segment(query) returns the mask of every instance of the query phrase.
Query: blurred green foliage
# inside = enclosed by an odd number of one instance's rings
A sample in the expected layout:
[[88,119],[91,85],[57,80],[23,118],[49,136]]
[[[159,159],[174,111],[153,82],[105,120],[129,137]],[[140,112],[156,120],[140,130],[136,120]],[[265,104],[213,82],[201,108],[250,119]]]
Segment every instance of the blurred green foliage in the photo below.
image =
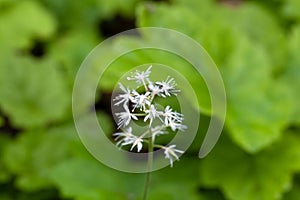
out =
[[[183,60],[173,55],[149,50],[133,52],[113,63],[100,83],[96,108],[99,113],[99,119],[105,127],[106,133],[110,136],[115,128],[107,110],[109,96],[118,78],[132,67],[149,62],[156,62],[172,66],[188,78],[200,99],[200,106],[203,118],[197,139],[174,168],[167,168],[153,173],[149,199],[200,200],[222,199],[243,200],[270,200],[274,199],[295,200],[300,199],[300,107],[299,103],[300,95],[300,1],[296,0],[201,1],[197,0],[175,0],[160,2],[148,2],[136,0],[89,0],[85,1],[55,0],[0,0],[0,176],[0,200],[49,199],[104,200],[108,199],[123,200],[132,200],[141,198],[144,180],[143,175],[121,173],[108,168],[93,159],[82,145],[72,122],[71,101],[73,81],[81,63],[87,54],[100,42],[108,36],[129,28],[138,27],[153,26],[170,28],[183,32],[202,44],[217,64],[224,80],[228,103],[227,117],[222,137],[213,151],[203,161],[197,158],[198,149],[209,120],[209,113],[210,102],[208,92],[202,79],[195,76],[191,67]],[[110,53],[115,55],[123,47],[134,46],[141,41],[137,38],[125,37],[115,42]]]

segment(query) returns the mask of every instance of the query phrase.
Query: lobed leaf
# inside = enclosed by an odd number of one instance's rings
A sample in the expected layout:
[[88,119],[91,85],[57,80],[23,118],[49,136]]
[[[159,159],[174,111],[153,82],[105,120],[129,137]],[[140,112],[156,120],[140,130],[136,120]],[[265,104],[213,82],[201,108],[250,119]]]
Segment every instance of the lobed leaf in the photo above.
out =
[[53,185],[47,176],[50,169],[51,169],[63,160],[67,159],[74,154],[81,156],[81,152],[85,152],[84,156],[88,155],[80,143],[75,131],[74,127],[70,126],[55,128],[48,131],[39,130],[23,133],[17,140],[10,143],[5,149],[3,156],[3,160],[4,164],[10,172],[17,176],[15,184],[19,188],[26,191],[32,191],[49,187]]
[[266,200],[279,199],[291,183],[293,174],[300,170],[300,160],[299,139],[298,135],[291,133],[285,133],[282,139],[271,146],[254,155],[248,154],[223,137],[211,154],[203,160],[200,166],[201,180],[206,187],[218,187],[222,189],[227,198],[234,200],[248,200],[257,199]]
[[0,65],[0,107],[9,118],[15,127],[27,128],[41,126],[61,119],[64,115],[69,103],[69,98],[63,78],[59,72],[55,67],[53,62],[42,62],[26,58],[22,58],[8,57],[5,62]]
[[300,81],[299,77],[300,71],[300,60],[298,54],[298,52],[300,48],[300,26],[295,26],[289,39],[289,58],[287,63],[287,67],[282,77],[281,77],[292,97],[293,105],[293,111],[290,120],[292,124],[297,124],[297,126],[300,122],[300,107],[299,102],[300,94],[299,96],[300,86]]
[[0,18],[0,25],[1,23],[0,32],[0,36],[1,42],[0,53],[3,54],[9,49],[14,49],[27,48],[31,46],[34,39],[38,39],[43,40],[52,36],[56,30],[56,24],[54,20],[52,15],[43,7],[35,1],[21,1],[13,4],[3,11],[1,11]]

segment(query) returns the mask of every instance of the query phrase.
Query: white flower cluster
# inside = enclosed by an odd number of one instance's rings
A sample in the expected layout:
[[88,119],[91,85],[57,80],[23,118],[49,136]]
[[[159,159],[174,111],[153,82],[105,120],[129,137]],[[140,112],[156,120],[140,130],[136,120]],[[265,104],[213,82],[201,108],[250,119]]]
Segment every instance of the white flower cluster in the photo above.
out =
[[[182,124],[184,115],[175,111],[169,106],[164,107],[166,108],[160,110],[155,106],[154,101],[156,96],[164,98],[173,95],[177,95],[180,91],[175,88],[176,84],[174,79],[169,77],[164,81],[156,82],[152,82],[149,77],[151,73],[152,65],[145,71],[136,71],[129,77],[127,79],[143,85],[145,89],[145,92],[141,94],[135,90],[127,88],[120,84],[119,85],[123,93],[120,94],[113,99],[114,105],[118,106],[122,105],[125,111],[115,114],[118,118],[118,128],[126,128],[125,131],[114,133],[113,135],[117,141],[117,146],[121,147],[127,145],[131,145],[130,152],[136,147],[138,153],[143,149],[143,143],[152,143],[154,147],[164,149],[165,158],[169,159],[172,168],[174,159],[179,160],[178,153],[182,155],[183,151],[176,149],[176,145],[165,146],[157,144],[155,144],[155,138],[160,135],[167,133],[166,129],[170,128],[173,132],[178,130],[183,131],[188,127]],[[144,122],[149,122],[149,130],[137,136],[132,133],[132,127],[126,127],[130,124],[131,120],[137,120],[142,116]],[[157,119],[160,121],[160,125],[153,126],[153,121]],[[152,141],[149,141],[146,137],[151,134]]]

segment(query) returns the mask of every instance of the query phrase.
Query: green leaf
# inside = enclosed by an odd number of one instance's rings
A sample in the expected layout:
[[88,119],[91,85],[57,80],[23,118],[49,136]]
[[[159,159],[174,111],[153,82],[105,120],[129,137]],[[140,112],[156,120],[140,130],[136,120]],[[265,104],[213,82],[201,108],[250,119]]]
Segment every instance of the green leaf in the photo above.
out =
[[[271,144],[279,137],[282,130],[288,125],[289,117],[292,107],[290,97],[284,84],[274,79],[274,72],[278,72],[283,66],[286,60],[286,50],[285,39],[281,30],[276,22],[267,11],[253,4],[246,3],[237,9],[230,9],[219,5],[192,2],[193,6],[158,4],[145,4],[139,7],[138,12],[138,22],[139,26],[158,26],[175,29],[187,34],[203,44],[212,55],[213,59],[218,63],[224,79],[228,100],[228,116],[226,125],[235,142],[249,152],[256,152]],[[205,99],[210,96],[202,90],[196,90],[199,99]],[[270,36],[266,36],[266,32],[259,27],[267,27],[274,33]],[[247,25],[258,22],[259,26],[252,28]],[[145,55],[138,57],[144,60]],[[236,26],[230,26],[234,22]],[[210,104],[204,104],[206,108]],[[198,85],[195,81],[194,86]]]
[[[136,199],[142,196],[144,185],[145,174],[131,174],[121,173],[103,166],[102,164],[98,163],[94,160],[73,159],[62,163],[50,173],[50,176],[57,185],[62,189],[62,193],[65,197],[70,198],[95,200],[98,199],[125,199],[125,197]],[[197,176],[197,167],[198,161],[194,159],[184,159],[173,168],[167,168],[152,174],[152,179],[149,194],[149,199],[158,200],[162,198],[166,198],[172,200],[186,199],[193,200],[205,199],[198,194],[197,186],[198,182],[197,178],[193,179],[190,179],[191,176]],[[80,177],[76,175],[80,173]],[[177,193],[180,189],[181,193]]]
[[287,1],[282,1],[283,3],[282,10],[282,14],[286,19],[291,20],[295,20],[300,21],[300,15],[299,11],[300,7],[300,2],[296,0],[285,0]]
[[41,190],[33,192],[20,192],[16,195],[17,194],[12,194],[13,199],[14,198],[17,198],[17,200],[43,200],[56,199],[60,199],[57,191],[53,189],[44,189],[46,190]]
[[204,196],[198,191],[199,181],[198,183],[199,171],[198,169],[199,161],[197,157],[184,158],[184,156],[173,168],[167,167],[159,171],[153,173],[152,176],[149,197],[149,199],[158,200],[162,199],[175,200],[187,199],[192,200],[205,200]]
[[78,27],[90,27],[95,23],[101,12],[101,8],[99,3],[95,0],[79,1],[63,0],[65,1],[53,0],[40,0],[40,2],[44,4],[54,15],[59,23],[59,25],[63,27],[63,28]]
[[104,19],[108,19],[118,14],[124,16],[132,17],[136,5],[140,0],[127,0],[129,1],[115,0],[108,1],[102,0],[94,0],[78,1],[66,0],[62,1],[58,0],[40,0],[40,2],[44,4],[47,8],[53,12],[60,24],[64,28],[74,28],[83,27],[87,28],[94,27],[98,26],[98,23]]
[[[246,36],[252,42],[258,44],[263,47],[268,57],[273,58],[270,60],[272,68],[272,71],[276,73],[280,73],[285,67],[287,59],[287,43],[286,38],[282,29],[280,28],[279,23],[273,15],[265,8],[257,3],[245,2],[239,8],[234,10],[228,23],[235,24],[234,29],[238,30],[239,34]],[[250,24],[255,24],[255,26],[251,26]]]
[[23,2],[18,2],[10,6],[2,12],[1,10],[0,19],[0,25],[1,23],[0,34],[1,42],[0,53],[5,53],[7,50],[7,48],[25,48],[30,47],[34,39],[42,39],[49,38],[55,32],[56,26],[55,22],[50,13],[35,1],[21,1]]
[[63,78],[59,72],[55,67],[53,62],[43,62],[25,58],[20,58],[10,57],[5,59],[7,60],[0,65],[0,107],[9,118],[15,127],[22,127],[27,128],[45,125],[47,123],[59,120],[64,116],[69,103],[68,91],[66,90]]
[[[198,97],[198,102],[194,102],[191,100],[191,104],[198,108],[198,103],[201,111],[206,114],[210,113],[210,96],[208,90],[204,81],[200,74],[196,71],[192,65],[182,58],[176,55],[162,50],[156,49],[139,49],[126,54],[121,56],[110,65],[101,78],[99,85],[102,90],[110,91],[116,86],[118,81],[127,73],[135,67],[142,65],[148,64],[157,65],[154,63],[158,63],[169,67],[185,77],[194,89],[195,93]],[[124,36],[115,40],[113,44],[108,51],[112,53],[112,55],[118,55],[122,49],[127,48],[138,48],[141,44],[147,45],[150,41],[157,40],[157,38],[149,36],[149,37],[145,34],[143,38],[133,37],[128,37]],[[152,76],[156,78],[161,77],[164,79],[169,75],[167,71],[156,71],[156,73],[152,72]],[[184,93],[188,100],[193,98],[189,98],[192,94],[188,92]],[[97,66],[101,66],[101,60],[96,62]],[[187,48],[186,46],[181,48]],[[161,41],[157,41],[158,43]]]
[[225,82],[228,100],[228,111],[226,125],[230,134],[236,143],[249,152],[256,152],[271,144],[275,140],[279,138],[281,132],[288,124],[292,106],[287,90],[281,82],[273,80],[270,61],[264,50],[255,45],[251,44],[247,39],[238,41],[239,47],[232,54],[226,66],[222,68],[222,72]]
[[135,199],[139,195],[143,188],[142,186],[144,181],[141,175],[121,173],[109,168],[104,166],[95,160],[79,159],[72,159],[60,163],[57,167],[53,169],[49,175],[53,182],[60,188],[63,195],[68,198],[83,199],[94,200],[103,199],[107,199],[120,200],[125,199],[126,196],[130,196]]
[[300,93],[299,95],[300,87],[300,81],[299,77],[300,71],[300,59],[298,53],[300,49],[300,26],[296,26],[293,30],[291,35],[289,39],[289,57],[286,70],[282,78],[285,83],[293,98],[293,112],[290,119],[292,124],[300,124],[300,108],[299,103]]
[[[15,183],[17,187],[23,190],[29,191],[47,188],[53,185],[52,179],[49,177],[49,173],[61,163],[74,158],[91,160],[92,156],[87,151],[81,142],[79,137],[77,134],[74,124],[66,124],[51,128],[47,130],[42,129],[28,132],[21,133],[16,140],[8,144],[4,151],[3,158],[3,162],[7,169],[16,176],[16,181]],[[111,122],[104,113],[98,113],[99,122],[104,130],[110,133],[112,129]],[[76,173],[80,175],[80,172]]]
[[64,74],[64,78],[68,84],[71,91],[73,88],[74,81],[76,74],[78,71],[82,62],[92,49],[98,44],[98,40],[94,30],[87,29],[81,30],[83,29],[76,29],[70,31],[66,33],[61,37],[54,41],[53,43],[49,44],[48,49],[49,51],[46,57],[58,63],[62,70]]
[[127,17],[132,18],[136,7],[138,4],[139,3],[144,1],[142,0],[129,0],[125,2],[126,1],[120,0],[114,0],[107,2],[109,1],[103,0],[99,0],[98,2],[97,0],[99,7],[100,7],[102,12],[101,13],[103,18],[107,18],[111,17],[117,13]]
[[203,160],[200,166],[201,176],[201,180],[204,186],[211,187],[217,187],[221,188],[228,199],[237,200],[251,200],[255,199],[266,200],[278,199],[291,183],[293,174],[300,169],[300,153],[299,136],[292,133],[285,133],[282,139],[274,144],[270,147],[254,155],[248,154],[236,146],[226,138],[223,137],[210,155]]
[[[258,5],[248,2],[244,2],[236,9],[221,5],[214,2],[206,1],[198,1],[192,0],[187,2],[179,0],[179,4],[166,5],[168,4],[154,4],[149,3],[143,4],[138,8],[137,13],[138,18],[137,22],[140,27],[155,26],[174,29],[182,32],[190,36],[202,44],[216,62],[218,66],[223,66],[228,57],[235,48],[240,37],[246,37],[254,43],[258,44],[264,48],[268,56],[272,57],[271,63],[276,73],[285,66],[286,57],[287,53],[286,42],[284,35],[277,22],[267,10]],[[256,26],[249,26],[249,24],[256,24]]]
[[[183,32],[197,40],[206,48],[218,65],[222,73],[225,84],[228,101],[228,115],[226,125],[231,135],[236,143],[249,152],[256,152],[271,144],[280,136],[280,132],[288,125],[290,113],[292,109],[292,102],[286,84],[274,78],[274,74],[278,74],[285,67],[287,58],[287,50],[286,39],[275,18],[265,9],[259,5],[245,2],[234,9],[218,4],[209,2],[190,1],[185,5],[179,0],[180,4],[144,4],[138,8],[138,22],[139,26],[157,26],[175,29]],[[271,36],[268,32],[272,32]]]
[[300,188],[299,179],[299,175],[297,176],[296,174],[296,179],[295,177],[294,182],[292,187],[289,191],[285,193],[282,199],[285,200],[299,199],[300,197]]
[[45,131],[42,130],[22,133],[17,139],[17,140],[8,145],[4,152],[3,159],[5,165],[13,174],[17,175],[16,180],[16,186],[21,189],[30,191],[40,189],[51,186],[52,184],[48,177],[49,171],[62,161],[76,155],[82,157],[89,158],[89,156],[79,140],[74,127],[70,125],[66,126],[60,127]]

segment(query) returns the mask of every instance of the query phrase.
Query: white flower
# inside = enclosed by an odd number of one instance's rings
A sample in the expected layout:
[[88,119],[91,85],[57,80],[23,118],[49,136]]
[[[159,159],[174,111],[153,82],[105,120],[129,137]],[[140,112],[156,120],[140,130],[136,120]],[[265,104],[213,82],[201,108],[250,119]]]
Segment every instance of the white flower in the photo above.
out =
[[168,126],[173,130],[171,131],[176,131],[176,129],[182,131],[183,131],[188,127],[186,125],[182,125],[182,124],[177,122],[174,120],[170,120],[168,124]]
[[163,115],[165,118],[164,122],[167,127],[171,121],[177,122],[180,123],[183,121],[183,114],[179,113],[175,111],[172,111],[172,108],[169,106],[168,105],[165,109],[164,113],[163,114]]
[[[142,150],[143,144],[142,145],[143,140],[141,138],[136,136],[132,134],[132,128],[130,127],[125,131],[127,132],[122,132],[114,133],[113,136],[116,136],[115,140],[119,140],[116,145],[119,146],[123,146],[127,145],[132,144],[130,151],[136,146],[137,146],[137,152],[140,152],[141,148]],[[123,138],[120,140],[118,139]]]
[[150,82],[148,85],[148,88],[151,92],[152,96],[159,95],[157,96],[167,97],[162,93],[162,89],[159,89],[161,88],[157,85]]
[[[138,120],[138,116],[144,116],[144,122],[149,122],[149,129],[143,133],[137,136],[132,133],[132,127],[128,127],[124,132],[118,132],[113,134],[117,142],[117,146],[131,145],[130,150],[131,152],[135,147],[138,153],[143,149],[143,141],[157,147],[164,149],[165,158],[169,160],[172,168],[174,160],[179,160],[179,154],[185,153],[183,151],[176,149],[176,145],[164,146],[155,143],[156,137],[168,133],[167,128],[169,128],[173,131],[179,130],[183,131],[188,127],[182,124],[184,115],[173,110],[169,105],[163,110],[157,110],[156,106],[153,102],[156,96],[165,98],[172,95],[177,95],[180,91],[175,88],[176,84],[174,79],[169,77],[165,81],[151,82],[149,78],[150,77],[152,65],[145,71],[140,71],[136,70],[130,77],[127,77],[128,80],[133,80],[140,84],[144,84],[145,92],[141,94],[135,90],[130,89],[125,87],[121,84],[119,84],[122,93],[118,94],[113,100],[116,106],[123,105],[125,112],[115,113],[119,120],[118,123],[118,128],[128,126],[132,120]],[[129,105],[134,107],[130,111]],[[138,107],[139,108],[138,112],[134,113]],[[145,138],[147,134],[150,138]],[[153,121],[158,118],[160,120]],[[156,122],[160,123],[158,126]]]
[[132,141],[133,143],[131,144],[133,144],[130,150],[131,152],[132,150],[135,146],[137,146],[137,152],[140,152],[141,148],[142,150],[143,144],[143,139],[142,139],[138,137],[137,137],[133,140]]
[[[124,132],[118,132],[113,134],[113,136],[117,137],[115,139],[115,140],[119,140],[116,145],[118,145],[116,146],[122,145],[122,146],[127,144],[130,143],[130,142],[134,136],[132,133],[132,128],[130,127]],[[120,140],[118,139],[123,138]]]
[[125,112],[116,113],[116,117],[117,115],[119,119],[118,124],[118,128],[127,126],[130,123],[131,119],[138,120],[137,115],[136,117],[133,113],[132,114],[126,106],[124,106]]
[[134,97],[132,101],[134,103],[134,107],[133,110],[136,110],[134,109],[139,108],[144,111],[146,110],[146,105],[150,106],[151,103],[149,99],[151,93],[149,92],[144,93],[146,94],[139,94],[138,92],[134,91],[133,92]]
[[141,71],[141,72],[137,70],[136,69],[135,73],[133,73],[131,77],[127,77],[128,80],[134,80],[139,84],[144,84],[145,86],[146,81],[149,81],[149,76],[151,73],[151,71],[152,65],[145,71]]
[[180,92],[180,90],[175,89],[176,85],[176,83],[174,79],[174,78],[167,77],[166,81],[156,82],[156,83],[164,94],[164,95],[169,96],[171,96],[171,94],[178,95],[176,94]]
[[153,128],[151,128],[152,136],[152,140],[154,143],[156,136],[162,135],[168,133],[165,131],[163,131],[164,126],[157,126]]
[[128,103],[128,102],[133,100],[133,95],[132,97],[131,90],[129,88],[125,88],[120,82],[119,84],[120,88],[124,93],[125,94],[121,94],[115,97],[116,98],[112,100],[114,101],[118,101],[113,105],[120,105],[122,102],[124,106],[125,105]]
[[149,109],[147,110],[145,110],[146,115],[144,119],[144,122],[146,122],[149,118],[150,122],[150,126],[151,126],[154,119],[158,117],[159,117],[159,112],[158,112],[153,104],[151,104]]
[[179,158],[177,154],[175,153],[179,153],[181,154],[185,152],[177,149],[175,149],[176,145],[171,145],[168,147],[163,147],[165,156],[165,158],[170,160],[170,164],[172,168],[173,164],[173,159],[176,158],[174,159],[179,160]]

